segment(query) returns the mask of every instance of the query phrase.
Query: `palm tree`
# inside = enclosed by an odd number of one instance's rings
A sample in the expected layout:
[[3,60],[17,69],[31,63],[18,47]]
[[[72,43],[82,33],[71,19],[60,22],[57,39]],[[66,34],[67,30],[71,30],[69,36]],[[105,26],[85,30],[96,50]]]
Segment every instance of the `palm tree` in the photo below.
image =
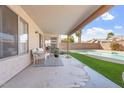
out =
[[81,30],[77,31],[76,32],[75,34],[78,38],[78,43],[81,43]]
[[107,38],[105,39],[108,39],[112,37],[113,35],[114,37],[114,33],[113,32],[109,32],[107,35]]

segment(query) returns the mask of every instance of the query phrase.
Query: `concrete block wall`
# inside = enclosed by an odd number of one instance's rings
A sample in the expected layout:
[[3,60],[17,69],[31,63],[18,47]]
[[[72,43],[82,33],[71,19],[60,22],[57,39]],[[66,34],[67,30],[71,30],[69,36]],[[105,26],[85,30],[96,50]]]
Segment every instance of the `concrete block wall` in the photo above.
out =
[[[69,49],[72,50],[80,50],[83,49],[81,50],[86,49],[102,49],[100,44],[98,43],[70,43],[69,45]],[[67,49],[67,43],[60,43],[60,49],[65,50]]]

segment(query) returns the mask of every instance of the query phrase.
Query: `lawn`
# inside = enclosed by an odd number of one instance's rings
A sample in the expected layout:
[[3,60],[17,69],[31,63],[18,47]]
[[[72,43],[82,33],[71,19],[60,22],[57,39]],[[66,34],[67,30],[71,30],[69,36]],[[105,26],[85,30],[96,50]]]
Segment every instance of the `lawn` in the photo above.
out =
[[109,79],[117,84],[122,87],[124,87],[124,84],[122,78],[122,72],[124,72],[124,65],[110,62],[108,61],[100,60],[95,58],[89,57],[85,55],[77,53],[70,53],[70,55],[77,59],[81,62],[85,64],[91,68],[95,70],[103,75]]

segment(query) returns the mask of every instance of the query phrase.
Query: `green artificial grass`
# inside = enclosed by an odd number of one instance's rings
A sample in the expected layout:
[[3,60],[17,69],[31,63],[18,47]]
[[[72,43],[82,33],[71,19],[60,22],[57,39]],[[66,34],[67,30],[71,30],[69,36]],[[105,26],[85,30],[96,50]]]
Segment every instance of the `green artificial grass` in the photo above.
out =
[[87,56],[82,54],[76,53],[70,53],[71,56],[77,59],[81,62],[85,64],[91,68],[95,70],[103,75],[115,83],[124,88],[124,84],[122,78],[122,72],[124,72],[124,65],[122,64],[113,63],[108,61],[101,60]]

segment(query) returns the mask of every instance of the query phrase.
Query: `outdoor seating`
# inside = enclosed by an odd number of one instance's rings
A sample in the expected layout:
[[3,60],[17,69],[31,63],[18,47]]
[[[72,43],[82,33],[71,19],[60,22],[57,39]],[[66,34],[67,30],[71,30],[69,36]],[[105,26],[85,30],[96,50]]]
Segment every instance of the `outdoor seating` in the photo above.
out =
[[43,49],[41,48],[36,48],[32,50],[32,51],[33,64],[35,64],[41,62],[45,62],[41,60],[45,60],[45,53]]

